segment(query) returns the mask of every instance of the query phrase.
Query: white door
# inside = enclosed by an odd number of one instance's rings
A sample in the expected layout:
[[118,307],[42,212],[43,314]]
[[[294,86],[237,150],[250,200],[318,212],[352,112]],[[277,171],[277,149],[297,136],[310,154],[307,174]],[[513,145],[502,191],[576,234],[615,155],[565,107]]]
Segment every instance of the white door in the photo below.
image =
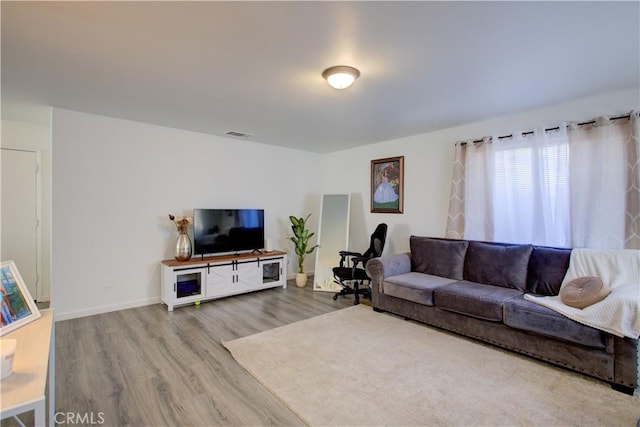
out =
[[0,258],[4,261],[13,260],[33,299],[38,299],[38,186],[38,152],[2,148],[1,153],[1,227]]

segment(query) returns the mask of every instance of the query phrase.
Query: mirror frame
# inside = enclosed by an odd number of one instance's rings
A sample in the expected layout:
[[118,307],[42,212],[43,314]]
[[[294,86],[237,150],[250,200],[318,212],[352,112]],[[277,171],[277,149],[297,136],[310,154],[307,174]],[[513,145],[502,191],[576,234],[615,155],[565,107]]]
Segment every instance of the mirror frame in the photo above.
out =
[[[342,250],[348,250],[351,201],[351,194],[324,194],[321,201],[320,214],[318,229],[317,241],[320,246],[316,251],[313,287],[313,291],[337,292],[342,288],[333,281],[333,274],[332,269],[338,266],[340,258],[338,252]],[[327,223],[330,219],[327,210],[329,197],[335,197],[346,198],[346,218],[343,216],[344,221],[337,225]],[[327,231],[329,228],[339,226],[345,230],[344,242],[339,237],[333,238],[333,242],[328,240],[329,233]],[[334,255],[332,262],[325,261]],[[324,257],[325,263],[322,262]]]

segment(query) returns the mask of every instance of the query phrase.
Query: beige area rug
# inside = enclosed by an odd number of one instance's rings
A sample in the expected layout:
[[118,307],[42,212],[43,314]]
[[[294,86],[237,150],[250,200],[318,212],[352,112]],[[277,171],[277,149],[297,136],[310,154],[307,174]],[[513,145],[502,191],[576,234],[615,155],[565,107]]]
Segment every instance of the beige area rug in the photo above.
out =
[[223,343],[238,362],[311,426],[622,426],[635,427],[640,415],[640,396],[629,396],[612,390],[607,384],[521,356],[386,314],[376,313],[369,307],[359,305],[232,341]]

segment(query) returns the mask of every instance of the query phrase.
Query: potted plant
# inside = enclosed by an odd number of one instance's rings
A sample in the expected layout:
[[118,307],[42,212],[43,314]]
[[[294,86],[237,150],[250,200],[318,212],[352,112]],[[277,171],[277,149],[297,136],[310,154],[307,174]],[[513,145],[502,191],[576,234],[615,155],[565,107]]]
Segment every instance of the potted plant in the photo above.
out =
[[298,287],[303,287],[306,285],[307,277],[304,271],[304,258],[315,250],[319,245],[310,246],[309,240],[315,233],[309,231],[306,227],[306,222],[311,214],[308,214],[306,218],[291,216],[289,218],[292,225],[291,227],[294,235],[295,236],[287,238],[294,243],[295,248],[295,252],[298,258],[298,272],[296,276],[296,283]]

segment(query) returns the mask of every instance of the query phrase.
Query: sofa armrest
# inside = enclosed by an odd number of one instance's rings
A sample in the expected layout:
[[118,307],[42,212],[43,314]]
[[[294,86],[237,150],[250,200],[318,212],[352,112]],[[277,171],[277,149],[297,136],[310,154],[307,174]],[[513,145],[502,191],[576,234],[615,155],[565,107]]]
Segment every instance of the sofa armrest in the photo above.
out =
[[387,278],[393,276],[407,273],[411,271],[411,262],[410,253],[401,253],[388,256],[374,258],[368,261],[365,268],[368,275],[371,279],[371,285],[372,301],[374,308],[378,302],[378,295],[382,290],[382,283]]

